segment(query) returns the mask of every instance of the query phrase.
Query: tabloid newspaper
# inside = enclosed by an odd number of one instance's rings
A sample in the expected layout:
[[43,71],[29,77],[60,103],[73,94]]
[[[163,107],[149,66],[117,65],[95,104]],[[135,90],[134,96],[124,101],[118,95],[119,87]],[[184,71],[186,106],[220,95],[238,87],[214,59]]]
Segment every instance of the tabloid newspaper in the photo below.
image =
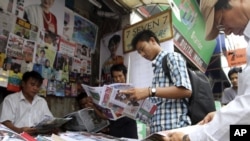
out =
[[157,106],[149,101],[148,99],[136,101],[132,101],[130,100],[128,95],[123,94],[119,93],[119,90],[131,89],[134,86],[132,84],[120,83],[113,83],[115,84],[105,85],[101,87],[94,87],[83,84],[81,84],[88,96],[92,97],[93,101],[100,110],[111,120],[116,120],[124,116],[126,116],[133,119],[138,120],[144,123],[147,123],[157,109]]

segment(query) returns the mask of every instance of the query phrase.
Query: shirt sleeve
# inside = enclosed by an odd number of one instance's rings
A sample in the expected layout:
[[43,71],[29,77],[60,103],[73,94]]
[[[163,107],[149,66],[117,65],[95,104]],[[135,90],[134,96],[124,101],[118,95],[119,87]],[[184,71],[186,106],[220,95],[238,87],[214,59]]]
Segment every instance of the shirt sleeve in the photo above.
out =
[[230,125],[239,124],[249,124],[250,122],[250,118],[249,120],[250,114],[250,102],[249,104],[250,98],[250,93],[243,95],[237,97],[226,106],[222,107],[219,111],[217,111],[212,121],[205,125],[201,127],[201,129],[196,132],[189,133],[189,137],[191,141],[216,141],[229,140],[230,134],[229,136],[230,130]]
[[4,122],[4,121],[8,120],[12,122],[13,122],[15,118],[14,109],[13,105],[11,103],[11,99],[7,96],[2,103],[1,106],[0,122]]
[[46,116],[53,117],[53,116],[50,110],[49,110],[47,102],[43,99],[42,100],[42,108],[44,116]]
[[175,86],[180,87],[178,86],[182,86],[186,88],[187,89],[192,90],[191,85],[191,83],[188,75],[186,63],[185,59],[178,53],[174,52],[172,53],[168,53],[167,58],[167,63],[169,70],[171,79]]

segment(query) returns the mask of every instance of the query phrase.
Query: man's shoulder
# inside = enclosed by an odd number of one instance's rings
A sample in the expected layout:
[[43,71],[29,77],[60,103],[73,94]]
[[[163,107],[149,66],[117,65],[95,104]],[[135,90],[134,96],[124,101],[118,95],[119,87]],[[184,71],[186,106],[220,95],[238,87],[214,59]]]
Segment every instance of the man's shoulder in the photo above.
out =
[[227,93],[232,91],[233,90],[232,87],[228,87],[224,89],[224,93]]
[[16,93],[12,93],[6,96],[6,99],[12,98],[19,97],[21,93],[19,92],[14,92]]
[[47,102],[44,97],[42,97],[38,95],[36,95],[35,98],[36,100],[47,103]]

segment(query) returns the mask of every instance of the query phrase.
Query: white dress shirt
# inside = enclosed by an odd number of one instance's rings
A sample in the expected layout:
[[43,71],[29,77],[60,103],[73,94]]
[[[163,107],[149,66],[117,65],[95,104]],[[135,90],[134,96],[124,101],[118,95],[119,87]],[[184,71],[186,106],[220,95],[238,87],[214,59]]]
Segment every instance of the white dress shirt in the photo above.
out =
[[[230,134],[230,125],[239,124],[250,124],[250,81],[249,83],[250,75],[250,44],[249,40],[248,40],[247,53],[247,64],[245,68],[243,69],[242,73],[239,73],[238,78],[238,96],[233,100],[226,106],[220,109],[222,110],[217,111],[212,121],[205,125],[200,127],[195,132],[189,133],[189,137],[191,141],[229,141]],[[244,31],[245,38],[250,39],[250,20]]]
[[2,104],[2,109],[0,117],[0,122],[3,122],[7,120],[11,121],[16,127],[31,127],[36,125],[44,119],[44,118],[53,117],[53,116],[48,107],[47,103],[44,98],[42,98],[36,95],[31,103],[26,100],[22,92],[16,92],[18,93],[11,94],[5,97],[5,98]]

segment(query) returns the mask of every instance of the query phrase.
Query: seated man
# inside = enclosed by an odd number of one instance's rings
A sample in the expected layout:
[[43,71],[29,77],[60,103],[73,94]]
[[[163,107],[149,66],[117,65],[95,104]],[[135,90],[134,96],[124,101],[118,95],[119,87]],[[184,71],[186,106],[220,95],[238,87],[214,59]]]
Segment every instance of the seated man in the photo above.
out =
[[[103,133],[116,137],[121,137],[137,139],[138,138],[137,131],[137,126],[136,121],[130,118],[126,117],[123,117],[119,119],[114,121],[110,120],[110,125],[102,131]],[[112,79],[113,79],[113,82],[118,83],[126,83],[126,79],[127,69],[123,64],[116,64],[118,65],[113,65],[110,70]],[[103,119],[107,119],[107,117],[100,111],[94,106],[93,101],[90,96],[88,98],[86,94],[85,96],[81,96],[85,98],[78,98],[79,102],[78,100],[79,105],[83,108],[86,107],[90,107],[94,109],[97,115],[101,117]]]
[[2,104],[2,109],[0,117],[0,122],[9,128],[18,133],[26,132],[27,133],[32,134],[36,134],[37,132],[36,128],[33,127],[40,122],[46,117],[53,117],[53,116],[48,107],[47,103],[44,99],[37,95],[42,84],[43,80],[42,76],[37,72],[36,71],[32,71],[30,72],[25,72],[23,75],[21,85],[21,91],[13,94],[8,95],[4,100]]

